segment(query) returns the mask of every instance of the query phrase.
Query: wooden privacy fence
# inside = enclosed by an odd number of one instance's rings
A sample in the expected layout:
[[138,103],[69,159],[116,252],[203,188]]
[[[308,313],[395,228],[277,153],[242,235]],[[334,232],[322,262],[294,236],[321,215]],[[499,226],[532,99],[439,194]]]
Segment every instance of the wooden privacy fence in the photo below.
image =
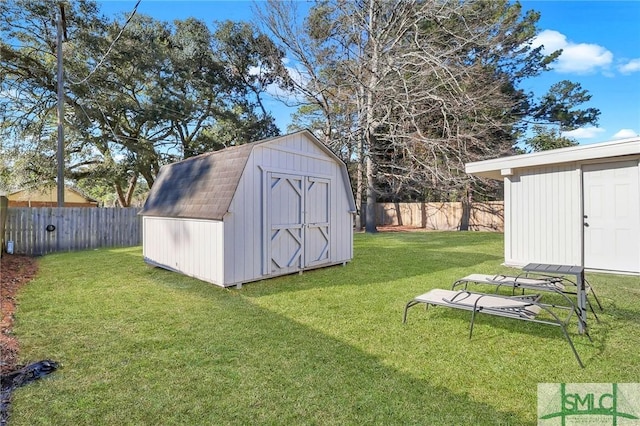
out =
[[436,230],[461,230],[494,231],[502,232],[504,228],[504,212],[502,200],[493,202],[475,202],[465,206],[461,202],[423,203],[377,203],[376,208],[376,217],[377,225],[398,225]]
[[107,247],[130,246],[141,245],[141,219],[137,214],[140,208],[120,208],[41,207],[37,208],[8,208],[5,229],[5,242],[12,241],[15,254],[39,255],[62,251],[72,251]]
[[[70,251],[109,247],[121,247],[142,245],[141,219],[137,214],[140,208],[118,208],[40,207],[34,208],[20,207],[4,209],[5,217],[4,249],[10,240],[15,254],[40,255],[61,251]],[[493,231],[503,232],[503,202],[472,203],[467,209],[460,203],[377,203],[376,208],[377,225],[399,225],[437,230],[457,230],[461,229]]]

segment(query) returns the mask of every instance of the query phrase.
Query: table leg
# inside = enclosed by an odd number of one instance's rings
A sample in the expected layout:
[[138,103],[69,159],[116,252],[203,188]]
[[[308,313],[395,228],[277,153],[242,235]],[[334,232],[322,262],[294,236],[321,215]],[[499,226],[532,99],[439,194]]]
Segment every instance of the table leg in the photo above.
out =
[[578,324],[578,331],[581,335],[587,333],[587,311],[586,307],[587,303],[586,296],[586,289],[584,277],[584,271],[576,275],[577,283],[577,303],[579,319]]

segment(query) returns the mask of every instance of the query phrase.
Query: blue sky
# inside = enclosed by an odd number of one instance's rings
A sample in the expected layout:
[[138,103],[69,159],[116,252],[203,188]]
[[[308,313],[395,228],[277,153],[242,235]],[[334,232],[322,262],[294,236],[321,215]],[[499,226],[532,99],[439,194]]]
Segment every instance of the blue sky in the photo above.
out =
[[593,96],[588,106],[600,109],[601,113],[598,127],[578,130],[571,135],[581,143],[588,143],[624,137],[632,137],[640,134],[640,1],[523,1],[523,7],[541,12],[538,41],[553,50],[563,48],[563,54],[554,66],[554,70],[531,82],[530,89],[541,95],[555,82],[565,79],[580,83]]
[[[523,88],[542,96],[554,82],[568,80],[579,83],[593,96],[590,103],[583,106],[598,108],[601,112],[598,126],[579,129],[569,135],[584,144],[640,135],[640,1],[635,0],[623,1],[530,1],[521,1],[524,10],[534,9],[541,12],[537,42],[552,50],[563,49],[563,53],[553,70],[540,77],[525,83]],[[158,0],[142,0],[137,11],[167,21],[194,16],[208,23],[218,20],[251,20],[253,1],[233,1],[211,0],[192,1]],[[119,0],[115,1],[100,1],[102,12],[107,15],[131,12],[136,0]],[[268,104],[280,128],[285,132],[292,111],[275,100]],[[301,5],[309,3],[301,0]]]

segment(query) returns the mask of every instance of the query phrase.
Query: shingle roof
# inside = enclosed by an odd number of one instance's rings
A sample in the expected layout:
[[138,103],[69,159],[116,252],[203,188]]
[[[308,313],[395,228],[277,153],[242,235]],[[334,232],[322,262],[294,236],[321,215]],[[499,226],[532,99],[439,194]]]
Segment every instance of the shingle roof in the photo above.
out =
[[217,220],[221,220],[228,209],[249,156],[254,146],[262,142],[255,142],[204,154],[171,164],[162,167],[140,214],[146,216],[180,217]]
[[204,154],[171,164],[162,167],[145,203],[140,215],[147,216],[173,217],[198,219],[221,220],[228,210],[250,155],[254,147],[300,133],[306,136],[308,140],[315,144],[339,164],[347,196],[349,200],[350,211],[355,212],[355,204],[345,164],[328,148],[324,145],[307,129],[288,135],[278,136],[209,153]]

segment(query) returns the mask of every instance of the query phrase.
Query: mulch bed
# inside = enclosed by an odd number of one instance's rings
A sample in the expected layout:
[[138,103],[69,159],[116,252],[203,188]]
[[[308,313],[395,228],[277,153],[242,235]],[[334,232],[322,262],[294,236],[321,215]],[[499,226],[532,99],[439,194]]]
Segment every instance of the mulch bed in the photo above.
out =
[[3,254],[0,258],[0,368],[0,374],[14,370],[18,365],[18,359],[19,345],[17,339],[12,336],[12,330],[16,305],[16,296],[20,288],[29,281],[34,278],[38,270],[38,265],[36,259],[27,256]]

